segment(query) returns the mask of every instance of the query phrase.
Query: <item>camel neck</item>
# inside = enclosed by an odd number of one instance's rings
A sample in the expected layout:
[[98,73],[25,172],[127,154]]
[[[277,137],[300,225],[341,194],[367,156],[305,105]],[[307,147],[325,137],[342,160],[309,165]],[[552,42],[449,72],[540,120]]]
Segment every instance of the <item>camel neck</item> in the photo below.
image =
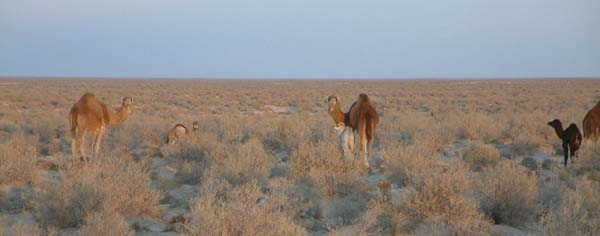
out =
[[109,111],[109,115],[110,125],[119,125],[123,123],[127,118],[129,113],[128,110],[122,107],[115,112]]
[[563,133],[564,132],[563,129],[562,124],[557,124],[559,125],[553,126],[553,127],[558,137],[562,139]]
[[335,124],[342,123],[346,124],[345,113],[341,111],[340,105],[336,103],[337,104],[333,105],[332,109],[329,110],[329,113],[333,120],[334,120]]

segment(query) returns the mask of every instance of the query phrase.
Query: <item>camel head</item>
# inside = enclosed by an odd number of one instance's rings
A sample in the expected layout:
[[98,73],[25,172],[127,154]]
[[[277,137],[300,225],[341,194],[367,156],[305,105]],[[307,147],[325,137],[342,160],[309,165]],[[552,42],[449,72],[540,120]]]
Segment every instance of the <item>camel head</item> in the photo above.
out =
[[554,120],[547,123],[549,126],[557,128],[555,127],[562,127],[561,121],[558,119],[554,119]]
[[343,122],[338,122],[340,123],[337,123],[334,127],[335,130],[339,132],[337,133],[339,133],[343,132],[346,126],[345,125]]
[[335,107],[335,106],[339,106],[338,100],[339,100],[337,96],[333,95],[329,95],[327,99],[329,107],[329,112],[332,112]]
[[122,100],[122,109],[126,109],[129,115],[130,112],[131,114],[131,109],[134,99],[131,97],[124,97],[120,100]]
[[199,122],[195,121],[194,123],[193,121],[193,127],[192,125],[193,129],[194,130],[198,130],[199,128]]

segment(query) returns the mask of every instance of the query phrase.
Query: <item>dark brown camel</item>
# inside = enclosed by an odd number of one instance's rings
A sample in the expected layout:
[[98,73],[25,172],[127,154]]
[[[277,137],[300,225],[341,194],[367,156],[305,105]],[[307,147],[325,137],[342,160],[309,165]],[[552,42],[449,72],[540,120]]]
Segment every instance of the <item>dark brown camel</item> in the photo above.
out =
[[361,149],[364,159],[366,167],[369,167],[368,158],[372,152],[372,147],[375,135],[376,128],[379,121],[379,117],[376,111],[372,105],[369,98],[366,94],[361,93],[356,102],[354,102],[350,108],[349,112],[345,113],[341,110],[338,97],[333,95],[328,97],[329,108],[328,112],[335,124],[343,123],[352,128],[353,132],[358,131],[361,144]]
[[562,124],[560,120],[556,119],[548,123],[549,126],[553,127],[558,137],[562,140],[562,144],[564,155],[564,164],[566,167],[569,154],[569,150],[572,163],[576,157],[582,141],[582,136],[579,130],[575,124],[570,124],[566,130],[563,130]]
[[598,102],[586,115],[583,121],[583,128],[584,136],[586,139],[590,139],[594,140],[600,137],[600,102]]

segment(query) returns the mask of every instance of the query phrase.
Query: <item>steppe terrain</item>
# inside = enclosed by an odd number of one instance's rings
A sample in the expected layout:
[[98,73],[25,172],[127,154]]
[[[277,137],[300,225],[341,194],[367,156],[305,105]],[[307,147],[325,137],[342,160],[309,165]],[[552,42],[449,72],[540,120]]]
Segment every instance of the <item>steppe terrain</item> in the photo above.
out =
[[[106,80],[0,79],[0,235],[132,235],[155,236],[193,235],[565,235],[600,235],[600,144],[585,139],[578,159],[563,167],[561,142],[547,122],[558,117],[566,128],[569,123],[581,124],[586,112],[600,100],[600,80],[433,80],[423,81],[377,80],[372,81],[332,80],[263,81],[259,80]],[[134,97],[133,111],[124,125],[108,127],[99,157],[86,164],[71,156],[68,115],[72,105],[86,92],[92,92],[112,109],[119,107],[121,97]],[[336,94],[346,111],[360,93],[368,93],[380,117],[370,172],[364,170],[357,150],[354,160],[343,158],[333,121],[327,113],[327,96]],[[178,122],[190,127],[194,121],[200,122],[199,137],[182,140],[173,145],[165,145],[168,130]]]

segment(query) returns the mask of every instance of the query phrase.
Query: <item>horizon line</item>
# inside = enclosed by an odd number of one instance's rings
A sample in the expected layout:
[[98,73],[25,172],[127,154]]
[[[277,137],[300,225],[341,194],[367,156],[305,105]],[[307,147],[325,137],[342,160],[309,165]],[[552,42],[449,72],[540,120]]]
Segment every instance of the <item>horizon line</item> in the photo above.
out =
[[375,77],[371,78],[365,77],[325,77],[321,78],[313,77],[284,77],[280,78],[270,77],[167,77],[161,76],[139,77],[131,77],[127,76],[121,77],[82,76],[4,76],[0,75],[0,80],[10,79],[51,80],[58,80],[62,79],[69,80],[139,80],[407,80],[405,81],[416,80],[441,81],[446,80],[591,80],[600,79],[600,76],[596,77],[590,76],[576,76],[570,77],[560,76],[518,77],[420,77],[409,78],[395,77]]

